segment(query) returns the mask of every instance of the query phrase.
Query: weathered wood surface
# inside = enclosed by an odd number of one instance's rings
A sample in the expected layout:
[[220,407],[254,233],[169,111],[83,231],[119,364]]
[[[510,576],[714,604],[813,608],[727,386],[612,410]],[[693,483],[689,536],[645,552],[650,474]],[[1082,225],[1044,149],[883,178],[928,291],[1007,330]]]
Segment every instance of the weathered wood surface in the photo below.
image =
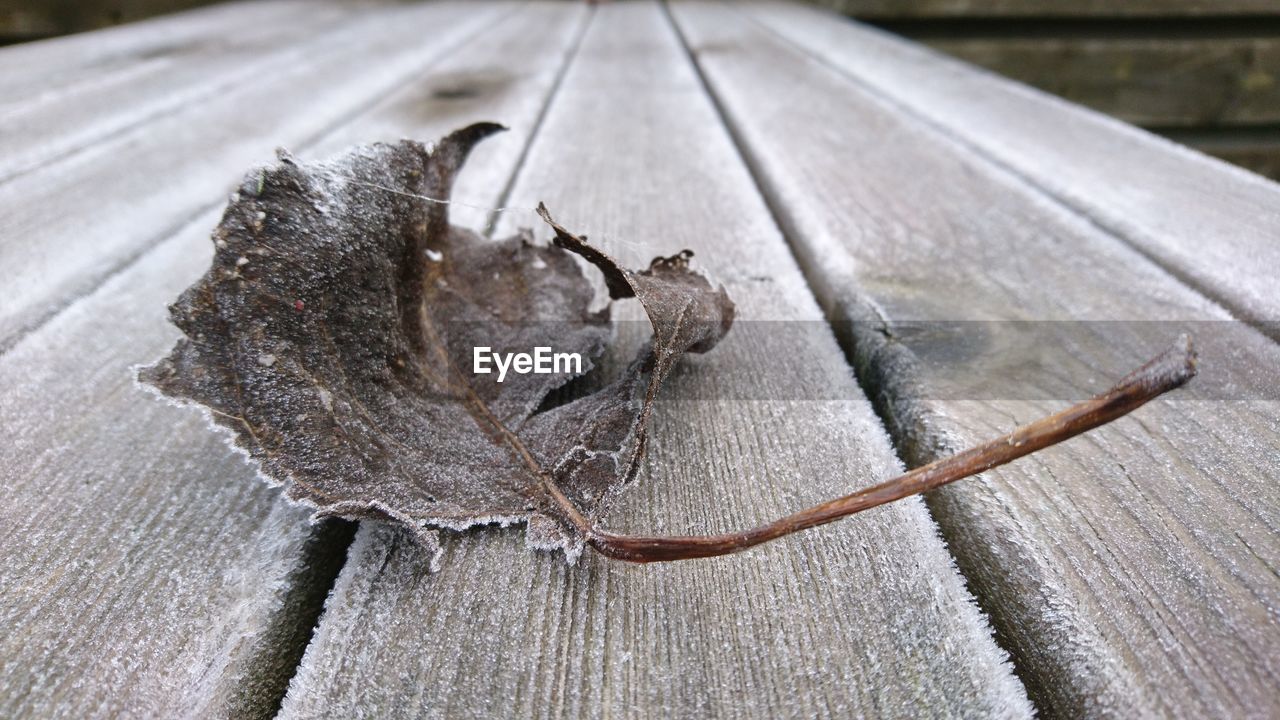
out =
[[1169,38],[1077,37],[976,38],[934,38],[923,40],[930,47],[1131,123],[1147,126],[1178,127],[1280,123],[1280,37]]
[[1280,338],[1280,293],[1275,293],[1274,268],[1280,267],[1280,244],[1274,240],[1280,223],[1280,186],[1178,146],[1117,121],[945,57],[898,38],[797,5],[778,3],[751,6],[752,16],[876,92],[931,123],[1136,248],[1243,319],[1259,325],[1274,338]]
[[[734,557],[666,565],[630,566],[588,554],[573,568],[555,556],[525,551],[518,529],[447,536],[442,571],[429,574],[426,556],[402,533],[364,525],[282,709],[284,718],[357,715],[389,717],[629,717],[1026,716],[1030,709],[956,575],[921,503],[911,501]],[[716,397],[659,404],[646,470],[610,523],[632,531],[705,531],[743,526],[883,478],[899,468],[886,436],[846,370],[832,336],[658,4],[612,3],[599,6],[528,155],[508,204],[528,207],[544,199],[559,217],[634,264],[690,246],[739,303],[739,326],[710,355],[692,361],[667,385],[670,398],[713,385]],[[765,320],[812,324],[811,345],[801,351],[752,323]],[[499,228],[504,233],[533,221],[528,215],[507,215]],[[746,387],[767,393],[756,401],[733,400],[732,391]]]
[[[95,57],[91,66],[79,65],[67,76],[53,78],[51,83],[18,65],[31,59],[10,59],[5,65],[20,86],[0,104],[0,182],[4,182],[160,116],[198,105],[201,101],[260,80],[261,76],[315,48],[302,42],[354,21],[354,4],[322,4],[311,8],[291,3],[244,7],[244,15],[228,15],[225,22],[201,22],[190,29],[203,29],[206,34],[186,33],[186,38],[175,42],[163,26],[118,55],[103,57],[91,38],[77,38],[77,43]],[[77,48],[67,48],[57,57],[78,56]],[[220,14],[210,20],[225,20]]]
[[886,5],[877,1],[817,2],[813,4],[844,8],[848,13],[956,57],[1168,137],[1171,129],[1194,128],[1211,139],[1195,148],[1279,181],[1280,139],[1253,143],[1246,153],[1235,147],[1219,153],[1215,139],[1227,139],[1236,128],[1272,128],[1280,111],[1280,49],[1276,27],[1280,4],[1271,0],[1267,9],[1260,3],[1190,3],[1177,1],[1084,3],[1007,0],[956,3],[906,0]]
[[[166,304],[203,272],[212,253],[208,235],[221,210],[217,207],[200,215],[7,349],[0,359],[0,423],[7,441],[0,445],[0,485],[6,498],[0,513],[0,638],[0,717],[269,717],[275,713],[343,555],[349,531],[337,526],[309,527],[305,510],[284,504],[196,413],[162,403],[133,385],[131,366],[162,355],[178,334],[167,322]],[[411,87],[431,87],[433,67],[427,28],[446,22],[482,30],[517,7],[495,2],[467,13],[427,11],[393,16],[398,22],[415,22],[420,61],[402,72]],[[373,93],[364,96],[366,116],[341,118],[342,144],[377,139],[387,126],[386,115],[454,101],[417,97],[413,106],[367,107]],[[80,227],[97,221],[99,210],[89,193],[73,211]],[[269,161],[274,127],[250,126],[261,151],[256,160]],[[155,176],[161,188],[175,185],[177,168]],[[231,186],[243,168],[234,168],[216,183]],[[435,28],[441,44],[458,39]],[[484,34],[470,33],[470,44],[485,42]],[[21,239],[5,234],[6,248]],[[314,143],[293,146],[304,154]]]
[[53,717],[269,716],[280,698],[323,597],[324,582],[342,557],[333,555],[334,527],[319,535],[306,525],[307,512],[284,505],[197,415],[160,402],[134,386],[130,366],[163,354],[178,334],[167,323],[166,303],[204,271],[210,257],[208,231],[216,216],[205,217],[88,296],[81,299],[0,357],[0,421],[6,440],[0,447],[4,501],[0,514],[0,676],[0,715],[8,718]]
[[328,2],[319,4],[301,0],[265,0],[261,2],[228,2],[190,12],[176,14],[93,33],[7,47],[0,54],[0,107],[7,109],[47,94],[56,96],[72,88],[92,86],[96,82],[129,72],[136,65],[148,66],[145,60],[190,44],[205,44],[246,26],[277,26],[281,19],[296,19],[300,10],[310,6],[320,16],[344,9],[349,3]]
[[1,348],[197,215],[222,204],[229,178],[265,157],[278,145],[295,146],[316,138],[410,78],[429,61],[443,55],[487,26],[502,5],[435,4],[401,5],[363,14],[333,32],[306,39],[276,66],[262,69],[253,80],[136,125],[8,183],[0,184],[0,236],[24,240],[0,245],[0,282],[7,288],[0,309],[0,344]]
[[[897,442],[913,463],[922,463],[988,437],[1092,390],[1187,328],[1201,340],[1202,374],[1191,387],[1083,438],[933,494],[929,504],[1041,711],[1050,716],[1275,717],[1280,711],[1280,575],[1280,347],[1141,255],[1088,217],[1065,206],[971,145],[1010,141],[1028,157],[1062,153],[1055,170],[1070,175],[1097,150],[1087,129],[1115,130],[1082,114],[1081,130],[1059,151],[1050,134],[1075,112],[1037,99],[1014,106],[1015,87],[1001,83],[980,98],[998,102],[1004,129],[1043,119],[1040,138],[999,136],[991,121],[956,127],[977,113],[974,95],[989,82],[982,76],[924,56],[890,99],[865,78],[890,69],[887,48],[903,56],[907,47],[849,27],[841,47],[810,34],[826,26],[802,10],[769,6],[744,12],[722,5],[678,3],[672,13],[822,302],[841,325],[864,384],[874,389]],[[1185,234],[1205,231],[1194,223],[1201,212],[1221,213],[1216,233],[1202,235],[1200,260],[1249,249],[1263,217],[1280,211],[1277,201],[1228,218],[1221,190],[1188,207],[1166,205],[1154,176],[1145,217],[1165,211]],[[1125,158],[1172,156],[1186,168],[1174,189],[1237,179],[1236,175],[1146,140]],[[951,116],[940,119],[942,105],[898,103],[945,92]],[[941,321],[971,321],[948,333]]]
[[[1104,26],[1094,31],[1097,35],[1052,36],[1054,22],[1039,23],[1029,36],[982,37],[980,30],[956,29],[954,36],[917,35],[917,39],[932,48],[1141,127],[1273,180],[1280,180],[1280,138],[1273,128],[1280,119],[1280,41],[1266,30],[1246,24],[1236,29],[1237,36],[1215,34],[1211,27],[1202,35],[1178,37],[1169,30],[1138,31],[1141,37],[1125,37],[1123,27],[1109,33]],[[1249,136],[1247,144],[1238,141],[1241,134]],[[1195,34],[1196,20],[1187,27]]]
[[[900,716],[1027,717],[1032,710],[920,501],[911,500],[734,557],[665,566],[631,567],[588,556],[576,567],[525,549],[518,528],[448,536],[443,571],[430,575],[423,552],[397,531],[366,523],[344,559],[350,526],[311,527],[190,411],[175,409],[134,388],[129,366],[158,357],[175,338],[163,306],[202,272],[226,188],[280,144],[307,158],[402,134],[428,140],[469,121],[494,118],[514,128],[476,150],[456,192],[455,221],[478,228],[491,218],[480,206],[550,204],[560,218],[634,264],[686,246],[731,290],[743,314],[721,347],[682,366],[657,413],[647,468],[610,523],[629,531],[700,532],[743,527],[888,476],[899,467],[887,435],[848,370],[812,292],[837,321],[873,320],[840,328],[904,455],[915,463],[1061,404],[992,394],[1006,379],[1022,379],[1064,398],[1098,386],[1153,347],[1128,348],[1124,326],[1037,323],[1036,347],[988,322],[961,337],[913,332],[901,319],[1160,320],[1210,329],[1199,386],[1219,392],[1169,399],[1100,433],[933,497],[930,506],[1044,715],[1276,715],[1279,432],[1275,345],[1175,279],[1186,278],[1232,307],[1275,308],[1263,278],[1274,247],[1261,241],[1276,216],[1274,188],[1123,127],[814,11],[677,4],[673,10],[714,90],[713,104],[661,6],[645,3],[435,3],[415,6],[275,2],[209,9],[89,36],[0,50],[0,120],[41,160],[0,182],[0,424],[8,440],[0,450],[0,717],[255,716],[286,715],[753,717]],[[943,368],[990,365],[999,373],[957,379]],[[537,219],[515,211],[501,216],[501,234]],[[321,600],[343,567],[313,638]],[[1173,268],[1170,276],[1125,242]]]
[[975,16],[982,17],[1128,17],[1271,16],[1280,15],[1280,4],[1272,0],[1126,0],[1119,2],[1111,0],[994,0],[809,0],[815,4],[862,18],[926,18]]

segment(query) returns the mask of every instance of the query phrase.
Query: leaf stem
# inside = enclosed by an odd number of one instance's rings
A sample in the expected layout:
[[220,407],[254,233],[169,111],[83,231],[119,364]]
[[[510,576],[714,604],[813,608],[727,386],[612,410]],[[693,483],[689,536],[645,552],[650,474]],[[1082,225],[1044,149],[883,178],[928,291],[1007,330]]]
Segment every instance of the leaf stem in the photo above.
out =
[[822,525],[868,509],[943,486],[1012,461],[1118,419],[1161,394],[1181,386],[1196,374],[1196,357],[1189,336],[1183,335],[1173,347],[1140,367],[1104,393],[1019,428],[1003,436],[948,457],[933,462],[876,485],[809,508],[761,526],[741,532],[704,536],[636,536],[615,534],[593,528],[587,535],[588,544],[607,557],[641,563],[701,558],[734,553],[806,529]]

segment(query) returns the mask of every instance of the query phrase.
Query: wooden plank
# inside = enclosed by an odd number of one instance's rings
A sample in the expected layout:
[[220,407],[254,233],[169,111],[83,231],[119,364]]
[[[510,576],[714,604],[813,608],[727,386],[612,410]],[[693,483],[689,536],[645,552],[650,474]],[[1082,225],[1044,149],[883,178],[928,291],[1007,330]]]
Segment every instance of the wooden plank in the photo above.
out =
[[1274,292],[1274,269],[1280,265],[1280,244],[1273,239],[1280,219],[1280,186],[1199,154],[1173,147],[1166,141],[1115,120],[973,68],[900,39],[791,3],[751,5],[751,14],[843,72],[929,121],[1127,242],[1244,319],[1280,340],[1280,294]]
[[[502,123],[509,129],[485,140],[469,154],[465,172],[455,182],[450,218],[453,223],[482,230],[490,222],[490,208],[504,204],[504,196],[521,156],[525,153],[554,86],[570,59],[591,11],[576,4],[528,3],[485,30],[484,38],[440,59],[427,74],[391,95],[357,123],[330,133],[302,156],[318,159],[342,153],[352,146],[411,137],[428,143],[469,124],[485,121]],[[541,222],[531,213],[524,214],[526,223]]]
[[[356,714],[414,717],[774,717],[935,715],[1028,716],[1029,706],[967,596],[921,503],[912,501],[733,557],[635,567],[589,554],[572,568],[559,556],[527,551],[518,528],[448,535],[441,572],[428,573],[428,557],[401,533],[365,524],[283,707],[283,718]],[[899,467],[886,437],[848,372],[816,305],[657,4],[612,3],[599,6],[517,180],[511,202],[524,207],[544,198],[561,218],[634,264],[687,246],[728,287],[738,306],[739,324],[711,354],[689,362],[668,384],[667,398],[679,398],[709,387],[769,389],[769,397],[748,402],[725,395],[659,403],[644,475],[609,522],[616,529],[680,532],[742,526],[882,478]],[[752,325],[762,321],[813,328],[802,351]],[[522,215],[505,217],[503,233],[530,221]]]
[[0,447],[0,483],[5,499],[0,515],[0,550],[5,558],[0,586],[0,714],[6,717],[211,716],[269,717],[280,699],[319,605],[310,588],[331,578],[342,555],[334,556],[335,526],[319,534],[306,525],[307,512],[284,505],[197,415],[159,402],[134,387],[129,367],[162,354],[178,334],[168,326],[164,305],[207,267],[209,216],[29,336],[0,358],[0,423],[7,439]]
[[95,83],[152,56],[166,54],[186,45],[207,43],[247,25],[252,27],[277,25],[279,18],[295,16],[299,10],[309,6],[323,14],[326,7],[341,7],[343,3],[312,4],[306,0],[265,0],[261,2],[228,2],[209,7],[100,31],[93,34],[53,39],[4,48],[0,55],[0,107],[26,103],[44,94]]
[[[1091,222],[861,83],[798,50],[724,4],[679,3],[673,11],[716,99],[825,306],[843,327],[847,349],[911,463],[917,465],[1003,431],[1101,387],[1185,329],[1200,340],[1202,374],[1188,387],[1096,432],[930,495],[930,506],[1040,710],[1050,716],[1268,717],[1280,712],[1280,627],[1274,622],[1280,603],[1280,486],[1280,348]],[[916,75],[919,83],[946,84],[954,74]],[[780,17],[769,13],[770,28],[785,29]]]
[[1273,16],[1280,15],[1280,5],[1273,0],[1127,0],[1123,2],[1108,0],[1074,0],[1070,3],[1059,0],[810,0],[814,4],[861,18],[894,18],[1013,17],[1138,17]]
[[[342,528],[307,526],[305,510],[283,503],[196,413],[158,401],[133,385],[130,366],[163,355],[178,334],[167,322],[166,304],[206,269],[211,255],[208,235],[221,210],[216,208],[198,218],[87,296],[79,299],[0,357],[0,422],[8,441],[0,446],[0,488],[7,500],[0,511],[0,625],[0,717],[269,717],[274,714],[345,550]],[[474,37],[457,52],[492,61],[470,69],[508,75],[513,82],[476,88],[463,104],[475,115],[506,118],[520,127],[530,127],[585,8],[567,4],[528,6],[498,28]],[[451,128],[462,112],[459,101],[430,96],[441,82],[457,82],[457,74],[433,66],[419,69],[422,79],[312,145],[294,147],[305,156],[378,138],[396,117],[433,118]],[[518,129],[511,133],[517,152],[499,156],[478,152],[472,160],[476,177],[505,179],[529,134]],[[537,36],[500,65],[491,42],[507,43],[519,29]],[[417,21],[421,39],[439,14],[396,15]],[[494,203],[504,182],[497,184],[480,202]],[[508,5],[471,6],[481,16]]]
[[[298,145],[323,133],[383,94],[414,77],[420,69],[493,21],[499,5],[478,8],[462,3],[392,6],[381,12],[365,14],[339,32],[305,43],[298,57],[255,82],[154,119],[15,181],[0,185],[0,205],[12,210],[0,217],[0,280],[7,289],[0,308],[0,348],[13,339],[190,219],[218,203],[234,177],[277,145]],[[420,35],[424,26],[433,30],[425,38]]]
[[1280,116],[1280,37],[1165,39],[1083,38],[938,38],[925,41],[930,47],[1131,123],[1174,127],[1241,124],[1276,123]]
[[350,22],[356,8],[343,3],[322,3],[310,7],[265,5],[271,13],[247,7],[247,16],[235,23],[213,22],[206,35],[163,47],[148,46],[140,55],[135,51],[106,63],[109,69],[96,68],[79,74],[79,81],[63,87],[45,87],[39,66],[26,68],[17,75],[27,78],[36,95],[15,103],[12,98],[0,107],[0,183],[152,119],[187,106],[191,106],[272,73],[276,67],[297,61],[311,49],[303,41]]

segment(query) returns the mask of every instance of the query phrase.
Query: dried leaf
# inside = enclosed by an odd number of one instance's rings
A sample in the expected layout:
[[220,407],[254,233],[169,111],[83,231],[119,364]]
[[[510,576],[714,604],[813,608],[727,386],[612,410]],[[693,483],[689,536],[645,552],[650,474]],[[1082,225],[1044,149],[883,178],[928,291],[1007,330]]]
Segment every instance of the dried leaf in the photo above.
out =
[[[279,165],[246,176],[214,234],[216,253],[210,270],[171,306],[171,319],[185,334],[168,357],[140,371],[140,378],[175,400],[203,405],[270,480],[285,484],[288,497],[315,507],[318,514],[389,520],[409,525],[428,544],[438,549],[433,528],[463,529],[478,524],[527,522],[528,545],[579,555],[587,532],[634,473],[645,445],[645,424],[660,384],[682,353],[707,351],[730,329],[734,307],[724,290],[688,267],[689,251],[657,260],[644,272],[628,270],[541,214],[557,230],[554,246],[539,246],[527,234],[495,242],[448,223],[448,205],[422,198],[449,198],[454,178],[474,143],[502,128],[485,122],[455,132],[430,149],[411,141],[361,148],[330,164],[302,165],[283,155]],[[547,394],[572,378],[570,374],[477,375],[472,372],[473,347],[521,353],[540,346],[582,355],[586,372],[610,339],[608,310],[592,312],[593,289],[573,255],[582,256],[602,272],[612,298],[638,297],[654,326],[654,339],[621,378],[596,393],[542,413],[535,412]]]
[[[683,353],[711,350],[732,325],[734,308],[724,290],[688,267],[689,251],[656,260],[642,272],[628,270],[552,220],[544,206],[538,211],[556,232],[553,246],[537,246],[527,234],[494,243],[448,223],[446,197],[472,145],[501,127],[484,122],[455,132],[430,150],[413,141],[359,149],[333,164],[301,166],[291,160],[247,176],[214,235],[217,249],[211,270],[171,307],[172,319],[185,334],[168,357],[140,372],[140,378],[176,401],[201,405],[270,480],[285,484],[289,498],[315,506],[317,514],[380,519],[406,524],[439,556],[435,528],[463,529],[477,524],[527,522],[527,544],[577,557],[586,543],[609,557],[641,562],[698,558],[732,553],[980,473],[1107,423],[1192,379],[1196,371],[1195,354],[1187,337],[1103,393],[946,459],[750,529],[707,536],[637,536],[609,533],[598,522],[621,487],[632,479],[645,447],[647,420],[663,380]],[[601,271],[612,299],[638,298],[652,323],[655,337],[620,378],[592,395],[537,413],[546,394],[570,380],[570,374],[479,375],[468,370],[474,347],[488,347],[503,354],[543,347],[584,357],[586,372],[609,340],[608,310],[591,311],[593,291],[574,254]]]

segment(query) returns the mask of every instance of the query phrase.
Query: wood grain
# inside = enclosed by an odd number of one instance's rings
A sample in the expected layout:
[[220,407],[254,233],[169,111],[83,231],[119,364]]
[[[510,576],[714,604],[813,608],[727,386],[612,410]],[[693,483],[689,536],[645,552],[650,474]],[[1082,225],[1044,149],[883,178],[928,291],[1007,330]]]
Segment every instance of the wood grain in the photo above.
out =
[[334,0],[319,5],[303,0],[264,0],[260,2],[233,1],[104,30],[88,35],[77,35],[6,47],[0,54],[0,107],[9,108],[21,105],[48,93],[57,94],[73,88],[90,87],[99,79],[109,78],[154,55],[163,55],[190,44],[204,45],[238,29],[243,30],[246,24],[264,28],[275,25],[281,20],[297,19],[298,11],[310,6],[320,15],[342,10],[350,3]]
[[[7,439],[0,447],[0,487],[6,499],[0,512],[0,662],[0,717],[271,717],[277,709],[351,535],[340,526],[310,527],[306,510],[288,505],[193,411],[171,407],[133,385],[131,366],[159,357],[179,334],[167,322],[165,305],[207,268],[219,207],[204,213],[0,355],[0,422]],[[476,153],[472,167],[475,178],[509,178],[557,67],[586,9],[568,4],[528,6],[507,22],[505,34],[479,33],[466,45],[492,60],[490,41],[508,41],[514,26],[536,34],[538,44],[500,66],[480,64],[487,72],[505,74],[514,82],[476,87],[465,100],[434,97],[440,83],[458,81],[446,68],[423,64],[414,82],[310,144],[295,148],[304,156],[385,138],[394,118],[438,116],[447,128],[422,127],[433,136],[472,115],[505,119],[515,126],[502,155]],[[393,15],[422,39],[440,14]],[[514,10],[509,4],[493,3],[471,8],[481,18]],[[478,201],[495,204],[504,184],[498,181]],[[82,224],[94,220],[92,202],[80,208]],[[176,180],[167,174],[155,178],[161,184]]]
[[[1028,716],[1029,707],[963,588],[921,503],[912,500],[738,556],[666,565],[632,566],[589,554],[571,568],[560,557],[526,550],[518,528],[449,535],[440,573],[428,573],[427,557],[401,533],[364,525],[283,708],[283,718],[354,714],[384,716],[653,717]],[[557,217],[633,265],[687,247],[727,286],[739,307],[739,325],[712,353],[684,364],[666,385],[672,400],[658,403],[645,471],[608,523],[615,529],[679,533],[743,526],[885,477],[899,469],[887,439],[854,382],[801,276],[659,8],[650,2],[600,5],[520,172],[510,203],[524,208],[544,199]],[[808,348],[789,344],[786,333],[751,331],[752,323],[811,324]],[[502,220],[502,233],[530,222],[518,214]],[[765,393],[749,401],[733,394],[743,390]]]
[[[155,28],[161,37],[146,43],[142,37],[126,51],[104,58],[90,46],[87,51],[100,58],[93,65],[77,67],[74,81],[58,82],[64,78],[53,72],[48,81],[41,65],[10,68],[15,77],[28,79],[31,93],[26,86],[0,104],[0,184],[161,116],[194,106],[272,73],[280,66],[295,62],[309,50],[306,42],[352,21],[356,7],[336,2],[310,6],[266,4],[245,9],[246,15],[233,22],[210,22],[196,26],[207,28],[208,36],[190,32],[181,42],[168,39],[169,28]],[[58,57],[80,54],[67,47]],[[4,64],[18,67],[14,59]]]
[[[912,465],[945,456],[1094,390],[1184,329],[1199,337],[1202,373],[1185,392],[1168,396],[1105,428],[930,496],[930,507],[1043,714],[1052,717],[1271,717],[1277,713],[1280,528],[1280,396],[1280,348],[1083,216],[899,103],[782,40],[763,25],[724,5],[680,2],[673,11],[713,93],[821,300],[843,331],[846,347]],[[912,79],[928,89],[952,83],[958,72],[942,63]],[[761,10],[777,32],[799,31],[782,20],[802,15]],[[1247,255],[1250,244],[1217,241]],[[1237,218],[1247,227],[1257,215]]]
[[208,264],[208,223],[194,225],[0,357],[0,416],[7,440],[0,449],[4,503],[0,515],[0,547],[6,559],[0,577],[0,714],[6,717],[201,716],[269,716],[293,670],[290,664],[308,635],[305,586],[332,571],[336,560],[326,546],[336,528],[316,535],[306,524],[306,511],[285,506],[196,414],[167,406],[134,386],[129,367],[163,353],[178,333],[168,327],[164,305]]
[[8,346],[17,337],[197,215],[219,205],[232,180],[253,163],[268,157],[273,147],[304,145],[412,78],[426,66],[497,19],[506,5],[432,2],[425,5],[401,5],[362,15],[335,33],[304,42],[290,60],[234,89],[133,126],[86,150],[0,186],[0,206],[12,209],[0,217],[0,280],[7,290],[0,312],[0,347]]
[[1133,127],[936,54],[906,41],[792,3],[752,4],[752,16],[908,112],[923,117],[956,140],[1007,169],[1143,253],[1232,312],[1280,340],[1280,294],[1274,292],[1274,268],[1280,267],[1280,244],[1273,240],[1280,221],[1280,185],[1182,148]]

